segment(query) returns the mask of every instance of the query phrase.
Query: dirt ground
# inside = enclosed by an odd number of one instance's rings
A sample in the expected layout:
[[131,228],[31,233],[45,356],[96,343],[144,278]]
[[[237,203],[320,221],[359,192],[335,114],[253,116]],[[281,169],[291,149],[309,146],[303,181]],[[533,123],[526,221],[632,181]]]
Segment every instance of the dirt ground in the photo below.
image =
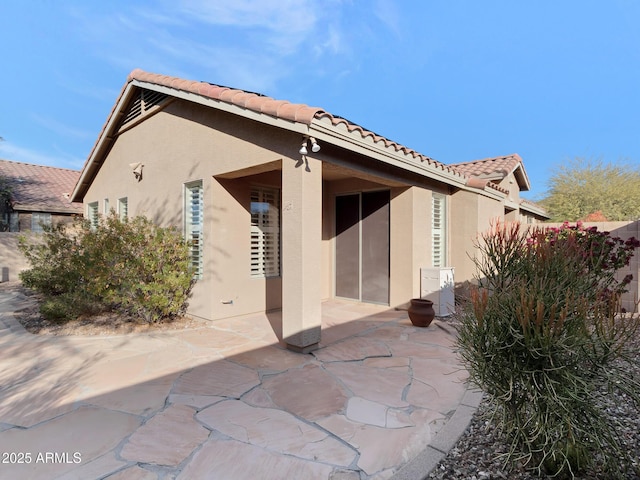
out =
[[30,333],[44,335],[102,336],[189,329],[203,327],[210,324],[206,320],[196,319],[189,317],[181,317],[171,321],[149,324],[140,319],[112,313],[78,317],[78,319],[62,323],[49,321],[41,316],[39,309],[40,295],[26,288],[19,282],[5,282],[0,284],[0,292],[19,292],[28,297],[25,307],[15,313],[15,317]]

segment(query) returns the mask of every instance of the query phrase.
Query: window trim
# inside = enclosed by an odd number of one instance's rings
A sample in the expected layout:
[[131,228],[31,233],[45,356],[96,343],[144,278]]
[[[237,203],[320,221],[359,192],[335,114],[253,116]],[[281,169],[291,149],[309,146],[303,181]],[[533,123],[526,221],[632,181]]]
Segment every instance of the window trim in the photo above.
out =
[[122,197],[118,199],[118,217],[121,221],[125,221],[129,218],[128,213],[128,197]]
[[96,202],[91,202],[87,204],[87,219],[90,223],[90,227],[93,229],[97,228],[99,221],[99,201],[94,201]]
[[431,209],[431,259],[433,267],[445,267],[447,264],[447,256],[448,252],[447,245],[447,195],[436,192],[432,192]]
[[[185,239],[190,242],[190,257],[191,265],[194,270],[194,277],[198,279],[202,278],[203,274],[203,266],[204,246],[203,242],[204,220],[204,189],[202,180],[193,181],[185,183],[183,189],[184,203],[183,201],[184,235]],[[198,207],[199,211],[197,225],[193,220],[193,193],[197,189],[198,193]],[[194,237],[198,243],[194,242]]]
[[[252,185],[250,189],[250,278],[276,278],[281,277],[281,188],[270,186]],[[254,203],[269,204],[268,213],[253,212]],[[269,246],[268,242],[270,237],[274,238]],[[274,204],[269,200],[274,199]]]

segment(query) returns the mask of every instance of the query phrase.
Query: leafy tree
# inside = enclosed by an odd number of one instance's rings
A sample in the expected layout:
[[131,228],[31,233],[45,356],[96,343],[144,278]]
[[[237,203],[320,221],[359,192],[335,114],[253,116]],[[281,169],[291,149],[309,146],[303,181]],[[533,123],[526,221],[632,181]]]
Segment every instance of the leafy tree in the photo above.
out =
[[598,160],[577,158],[559,167],[552,176],[549,183],[549,195],[540,202],[547,210],[553,222],[573,221],[584,220],[598,212],[599,216],[611,221],[634,220],[640,218],[640,169],[631,165],[619,162],[615,163]]

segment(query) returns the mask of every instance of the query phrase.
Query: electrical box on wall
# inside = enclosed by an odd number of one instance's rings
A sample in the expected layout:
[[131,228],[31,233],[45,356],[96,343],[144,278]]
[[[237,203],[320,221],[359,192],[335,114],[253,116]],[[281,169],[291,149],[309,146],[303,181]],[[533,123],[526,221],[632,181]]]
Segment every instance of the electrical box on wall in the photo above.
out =
[[432,301],[436,316],[441,317],[448,316],[454,313],[455,309],[454,278],[454,271],[453,267],[430,267],[428,268],[421,268],[421,279],[420,283],[421,289],[421,297]]

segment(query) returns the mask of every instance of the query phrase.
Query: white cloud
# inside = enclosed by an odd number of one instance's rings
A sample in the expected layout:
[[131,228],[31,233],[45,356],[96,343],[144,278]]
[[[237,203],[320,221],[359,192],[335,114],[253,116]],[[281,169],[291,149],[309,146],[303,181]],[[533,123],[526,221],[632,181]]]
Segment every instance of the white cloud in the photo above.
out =
[[17,145],[7,141],[4,141],[0,143],[0,158],[25,163],[40,165],[54,166],[59,168],[80,169],[84,163],[84,159],[71,156],[63,153],[60,155],[51,155]]
[[198,80],[204,80],[267,93],[283,79],[298,76],[312,68],[315,76],[324,76],[326,72],[349,70],[358,42],[358,31],[362,26],[343,19],[344,9],[351,4],[339,0],[166,0],[151,7],[121,7],[98,16],[89,8],[73,11],[84,40],[91,43],[94,55],[127,72],[135,68]]
[[91,138],[94,134],[94,133],[68,126],[54,119],[38,114],[29,115],[34,121],[50,131],[62,136],[67,137],[84,139]]
[[400,14],[395,3],[389,0],[377,0],[373,8],[374,13],[376,16],[385,26],[399,37],[402,31]]

